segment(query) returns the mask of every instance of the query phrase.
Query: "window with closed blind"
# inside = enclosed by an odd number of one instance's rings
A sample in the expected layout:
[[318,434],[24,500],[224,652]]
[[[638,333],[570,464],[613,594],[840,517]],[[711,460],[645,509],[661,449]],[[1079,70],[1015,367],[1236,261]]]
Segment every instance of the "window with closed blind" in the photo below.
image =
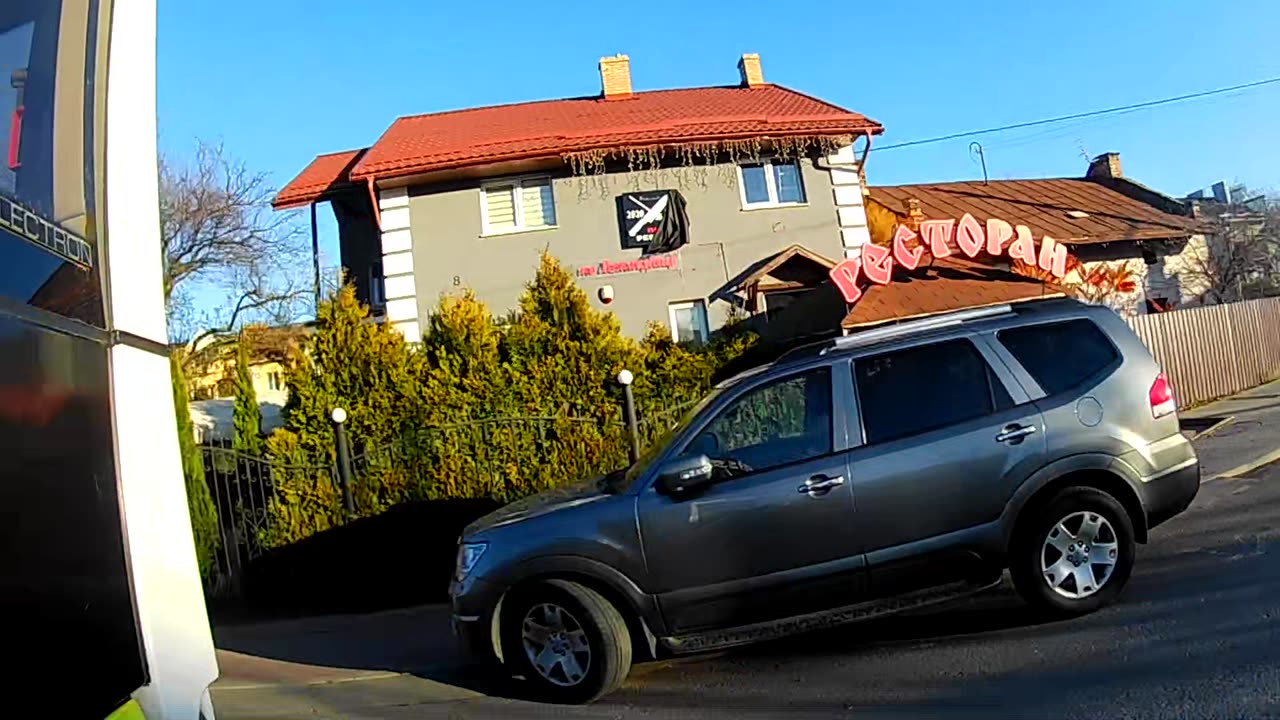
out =
[[556,220],[554,200],[550,177],[533,177],[485,184],[481,190],[482,232],[486,235],[491,235],[535,230],[555,226]]

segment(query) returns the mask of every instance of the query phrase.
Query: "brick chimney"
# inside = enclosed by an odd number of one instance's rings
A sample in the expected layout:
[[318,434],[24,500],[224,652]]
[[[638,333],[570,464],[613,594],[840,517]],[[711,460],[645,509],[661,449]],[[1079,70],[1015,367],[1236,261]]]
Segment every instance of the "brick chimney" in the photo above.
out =
[[632,87],[629,66],[629,56],[622,54],[610,57],[602,57],[599,62],[599,68],[602,84],[603,95],[606,99],[631,97],[632,93]]
[[1091,160],[1086,174],[1086,178],[1119,178],[1123,177],[1119,153],[1113,152],[1110,152],[1099,155]]
[[753,53],[747,53],[742,55],[739,61],[738,66],[741,78],[741,84],[746,87],[756,87],[764,84],[764,81],[759,54]]

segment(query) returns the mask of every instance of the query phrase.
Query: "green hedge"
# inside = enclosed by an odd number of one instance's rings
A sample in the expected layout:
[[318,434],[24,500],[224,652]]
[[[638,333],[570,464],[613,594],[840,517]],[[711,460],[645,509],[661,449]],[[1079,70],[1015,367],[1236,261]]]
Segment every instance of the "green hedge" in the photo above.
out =
[[438,499],[489,499],[505,502],[625,465],[629,443],[621,418],[621,389],[614,379],[624,367],[635,373],[634,390],[646,437],[656,437],[707,391],[714,373],[752,346],[754,336],[729,332],[706,347],[692,348],[673,343],[664,327],[652,327],[639,343],[622,335],[615,316],[592,309],[585,294],[554,258],[544,254],[514,313],[498,320],[470,291],[443,297],[426,327],[420,347],[409,347],[397,331],[371,319],[347,286],[319,308],[316,331],[286,370],[290,396],[284,412],[284,427],[269,438],[268,451],[278,469],[273,475],[274,497],[268,508],[270,528],[261,540],[268,547],[293,542],[345,521],[340,495],[325,468],[334,462],[334,440],[330,412],[336,406],[348,410],[346,428],[355,457],[354,495],[357,516],[375,515],[403,502]]

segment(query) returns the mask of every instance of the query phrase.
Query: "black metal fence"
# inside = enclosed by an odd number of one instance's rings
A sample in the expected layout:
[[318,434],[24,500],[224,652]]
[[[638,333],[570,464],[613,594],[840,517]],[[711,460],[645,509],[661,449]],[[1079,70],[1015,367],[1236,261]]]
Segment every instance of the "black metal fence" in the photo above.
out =
[[[384,444],[353,447],[344,467],[339,452],[316,453],[324,459],[309,462],[246,454],[227,445],[209,444],[202,447],[205,474],[217,511],[221,541],[208,591],[215,598],[239,597],[246,566],[267,550],[360,517],[376,515],[404,501],[480,497],[508,502],[539,491],[627,466],[633,447],[645,448],[662,437],[695,403],[639,411],[634,436],[623,421],[562,415],[489,418],[423,428]],[[325,506],[302,508],[303,512],[281,512],[283,504]]]

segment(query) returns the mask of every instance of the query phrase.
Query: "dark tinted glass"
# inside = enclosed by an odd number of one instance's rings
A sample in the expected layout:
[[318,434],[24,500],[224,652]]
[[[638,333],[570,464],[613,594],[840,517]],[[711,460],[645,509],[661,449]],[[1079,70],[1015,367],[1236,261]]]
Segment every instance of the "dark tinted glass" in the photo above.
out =
[[991,385],[991,371],[975,347],[968,340],[955,340],[859,359],[853,364],[864,430],[868,443],[877,443],[913,435],[989,414],[993,411],[994,404]]
[[134,617],[115,473],[106,345],[44,329],[0,316],[0,431],[4,461],[0,463],[0,506],[8,510],[10,521],[0,524],[0,574],[5,580],[3,607],[11,621],[5,642],[6,653],[22,661],[11,663],[6,680],[13,688],[39,687],[51,677],[74,679],[47,717],[103,718],[147,680]]
[[829,369],[824,367],[782,379],[748,391],[719,413],[685,450],[683,454],[704,454],[733,474],[763,470],[828,454],[832,449],[832,401]]
[[105,324],[96,245],[97,234],[95,139],[98,78],[97,20],[100,4],[91,0],[6,0],[0,4],[0,156],[0,296],[101,327]]
[[1084,319],[1030,326],[1000,331],[997,338],[1023,366],[1047,394],[1052,395],[1075,387],[1117,360],[1119,356],[1115,348],[1093,322]]

